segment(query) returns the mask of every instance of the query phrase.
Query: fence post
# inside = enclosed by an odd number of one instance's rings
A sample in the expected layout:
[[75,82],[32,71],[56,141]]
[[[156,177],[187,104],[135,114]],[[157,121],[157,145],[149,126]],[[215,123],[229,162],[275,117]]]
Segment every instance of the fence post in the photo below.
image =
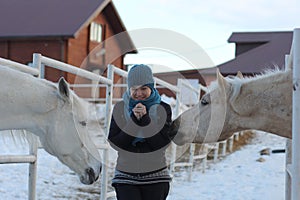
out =
[[[194,162],[195,146],[196,145],[192,143],[191,145],[190,143],[190,150],[189,163],[191,163],[191,166],[189,168],[188,181],[191,181],[192,179],[193,164]],[[201,86],[200,83],[196,89],[197,91],[197,100],[199,101],[201,94]]]
[[41,54],[37,53],[34,53],[33,56],[33,63],[32,63],[34,68],[38,69],[39,71],[39,76],[37,77],[41,78],[44,78],[44,74],[42,74],[41,65]]
[[[289,169],[288,169],[292,162],[292,141],[291,139],[287,139],[286,142],[286,153],[285,168],[286,166],[285,175],[285,200],[291,200],[291,175]],[[286,55],[285,58],[285,70],[287,70],[288,64],[290,59],[293,59],[289,56],[291,55]]]
[[[105,133],[106,139],[107,139],[109,132],[110,123],[112,110],[112,103],[113,91],[114,73],[114,69],[112,65],[108,65],[108,69],[107,76],[108,79],[112,80],[112,82],[111,84],[107,84],[106,91],[106,109],[105,128]],[[106,200],[107,196],[107,192],[108,174],[108,163],[106,163],[104,162],[108,160],[109,153],[107,148],[104,149],[103,157],[104,163],[103,161],[102,170],[101,189],[101,191],[100,200]],[[106,140],[105,140],[106,142],[108,141]]]
[[223,156],[223,158],[226,154],[227,140],[223,141],[222,140],[219,144],[223,145],[222,146],[221,156]]
[[[171,173],[173,173],[175,169],[176,153],[176,147],[175,143],[172,142],[171,145],[171,156],[170,169]],[[176,93],[176,105],[174,117],[175,115],[177,118],[180,112],[180,97],[181,93],[182,92],[178,91]],[[178,79],[177,82],[177,89],[178,87],[178,86],[182,84],[181,81],[181,79]]]
[[294,29],[293,36],[293,89],[293,100],[292,123],[292,139],[293,137],[292,144],[292,189],[291,187],[292,193],[292,200],[299,200],[300,198],[300,187],[299,189],[300,183],[300,145],[299,147],[300,141],[300,126],[299,122],[300,118],[300,106],[299,101],[300,103],[300,29]]
[[35,200],[36,198],[36,188],[37,170],[37,156],[38,144],[37,137],[33,135],[30,137],[32,137],[30,146],[29,153],[30,155],[34,155],[36,159],[35,160],[35,161],[30,163],[29,166],[29,172],[28,189],[29,193],[28,194],[28,199],[31,200]]
[[291,155],[292,147],[292,141],[291,139],[287,139],[286,142],[286,164],[285,181],[285,200],[291,200],[291,175],[289,169],[290,164],[291,166],[292,158],[292,153]]
[[[37,160],[38,142],[36,136],[32,136],[32,139],[29,151],[30,155],[34,155],[36,158],[35,162],[29,164],[29,171],[28,190],[29,191],[28,198],[30,200],[35,200],[36,198],[36,188],[37,170]],[[44,74],[42,74],[41,65],[41,54],[35,53],[33,55],[33,67],[40,71],[39,72],[38,78],[44,78]]]
[[192,179],[193,164],[194,160],[195,146],[196,145],[192,143],[191,145],[190,143],[190,149],[189,153],[190,153],[189,159],[189,163],[192,165],[189,166],[188,177],[188,181],[191,181]]

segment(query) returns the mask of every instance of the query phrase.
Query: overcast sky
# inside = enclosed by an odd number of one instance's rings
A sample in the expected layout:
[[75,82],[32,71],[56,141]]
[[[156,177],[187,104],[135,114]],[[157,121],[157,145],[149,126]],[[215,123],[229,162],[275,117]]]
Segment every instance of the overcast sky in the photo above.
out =
[[[234,44],[229,44],[227,40],[233,32],[260,31],[291,31],[295,28],[300,28],[300,0],[294,0],[225,0],[227,1],[213,0],[207,1],[199,0],[127,0],[113,0],[115,5],[126,28],[129,32],[138,29],[150,28],[165,29],[181,34],[195,42],[205,51],[212,60],[214,64],[219,64],[234,58]],[[140,50],[138,55],[132,55],[126,56],[125,63],[144,63],[149,64],[162,62],[163,65],[172,65],[171,67],[183,69],[191,67],[182,62],[178,62],[172,63],[173,57],[167,53],[158,52],[146,50]],[[168,59],[170,64],[163,63]]]

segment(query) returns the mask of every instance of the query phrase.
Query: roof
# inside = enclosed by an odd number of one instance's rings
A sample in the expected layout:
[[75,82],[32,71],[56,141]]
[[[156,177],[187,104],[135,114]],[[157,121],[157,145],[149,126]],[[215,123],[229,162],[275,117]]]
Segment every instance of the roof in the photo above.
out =
[[3,38],[34,37],[54,37],[74,37],[77,32],[94,14],[98,13],[106,6],[109,1],[101,0],[89,0],[89,2],[80,0],[38,0],[0,0],[0,37]]
[[[110,3],[112,4],[111,0],[91,0],[87,1],[81,0],[0,0],[0,38],[12,38],[45,37],[75,37],[81,28],[87,25]],[[126,31],[124,26],[121,21],[121,30],[117,31]],[[115,19],[114,21],[120,20],[119,15],[117,20]]]
[[201,84],[204,86],[206,86],[205,80],[204,79],[200,73],[199,70],[193,69],[189,70],[174,71],[166,72],[154,73],[155,76],[161,79],[166,80],[166,81],[171,83],[172,82],[173,84],[177,84],[177,79],[179,78],[194,79],[198,79],[200,84]]
[[276,41],[276,37],[284,35],[289,35],[293,32],[285,31],[287,32],[284,31],[280,32],[233,32],[231,36],[229,37],[228,42],[233,43],[247,43],[264,42],[269,42],[275,39]]
[[293,32],[246,32],[242,33],[236,32],[231,35],[228,41],[233,42],[237,44],[248,43],[263,43],[257,47],[243,53],[239,55],[234,59],[217,66],[223,74],[236,74],[237,71],[241,71],[242,73],[253,74],[260,73],[268,68],[272,68],[276,67],[283,68],[285,60],[285,55],[290,53],[291,46],[292,42]]

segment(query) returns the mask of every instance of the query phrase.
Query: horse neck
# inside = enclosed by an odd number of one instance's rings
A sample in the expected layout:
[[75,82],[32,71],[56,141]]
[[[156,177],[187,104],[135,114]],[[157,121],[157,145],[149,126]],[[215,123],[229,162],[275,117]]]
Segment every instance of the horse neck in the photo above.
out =
[[263,77],[251,79],[243,84],[239,96],[234,103],[238,115],[240,115],[235,119],[240,122],[239,127],[241,130],[250,129],[255,129],[264,131],[276,134],[282,136],[286,137],[290,137],[291,129],[291,113],[292,92],[291,73],[287,72],[276,72],[276,73]]
[[56,90],[54,85],[45,81],[35,78],[29,75],[14,71],[14,70],[1,69],[1,74],[0,83],[2,87],[0,91],[0,99],[1,103],[0,108],[1,112],[0,119],[0,130],[17,129],[23,129],[28,130],[37,134],[42,134],[45,124],[43,120],[48,112],[56,108],[57,106],[57,98],[55,94]]

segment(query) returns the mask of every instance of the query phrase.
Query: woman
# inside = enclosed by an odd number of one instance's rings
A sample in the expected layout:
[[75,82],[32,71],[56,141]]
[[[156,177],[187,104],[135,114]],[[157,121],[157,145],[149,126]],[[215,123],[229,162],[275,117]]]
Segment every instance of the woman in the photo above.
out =
[[172,121],[171,120],[172,113],[169,105],[161,100],[159,93],[154,87],[154,79],[151,69],[146,65],[135,65],[130,70],[128,74],[128,89],[123,96],[123,100],[115,105],[113,112],[108,139],[112,147],[118,151],[118,156],[115,174],[112,184],[116,191],[118,200],[165,200],[169,191],[169,184],[171,180],[166,162],[165,151],[172,138],[170,131]]

